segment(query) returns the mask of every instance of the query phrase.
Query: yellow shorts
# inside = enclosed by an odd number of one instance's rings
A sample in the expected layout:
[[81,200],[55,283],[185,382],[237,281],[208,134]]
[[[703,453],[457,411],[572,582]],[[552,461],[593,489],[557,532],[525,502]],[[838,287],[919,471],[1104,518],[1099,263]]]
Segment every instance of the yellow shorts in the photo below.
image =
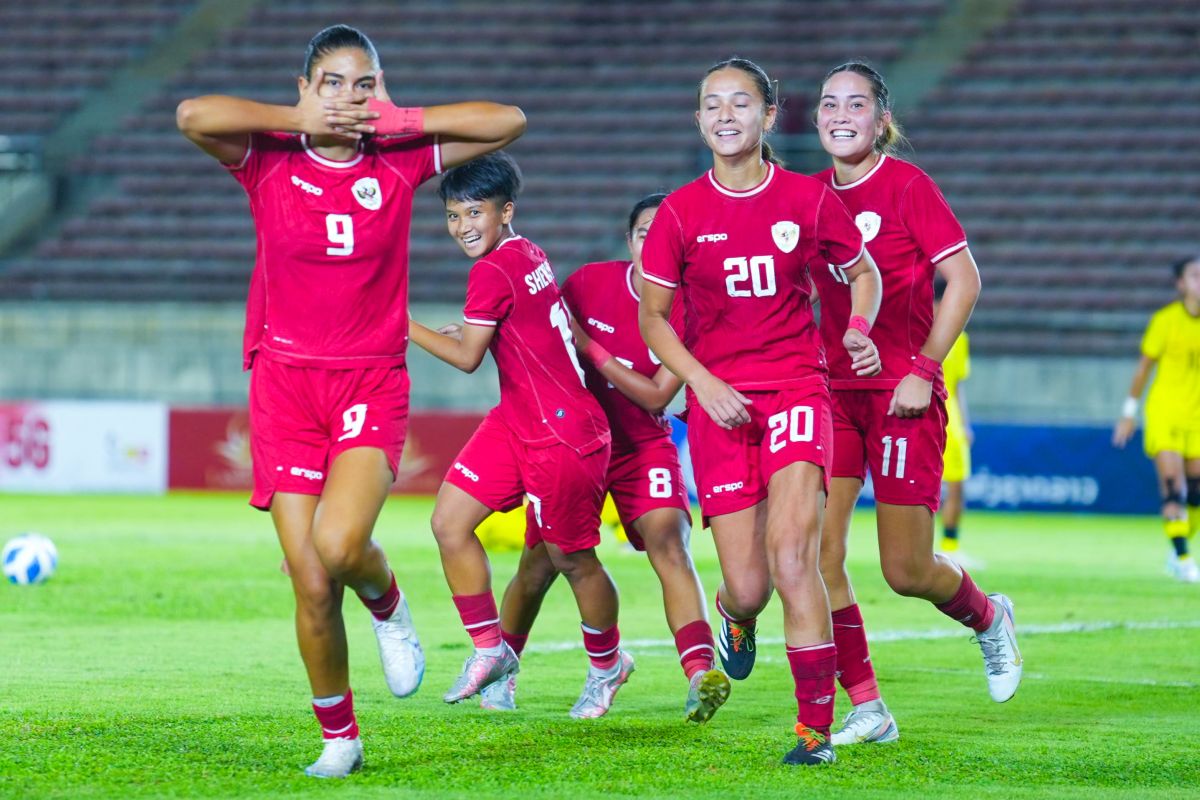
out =
[[1169,417],[1152,413],[1148,408],[1144,436],[1144,448],[1147,455],[1153,459],[1160,452],[1171,452],[1180,453],[1187,460],[1200,459],[1200,427],[1193,425],[1189,426],[1178,424]]
[[970,447],[963,432],[952,427],[947,427],[947,433],[946,446],[944,452],[944,468],[942,478],[944,482],[963,482],[971,476],[971,460]]

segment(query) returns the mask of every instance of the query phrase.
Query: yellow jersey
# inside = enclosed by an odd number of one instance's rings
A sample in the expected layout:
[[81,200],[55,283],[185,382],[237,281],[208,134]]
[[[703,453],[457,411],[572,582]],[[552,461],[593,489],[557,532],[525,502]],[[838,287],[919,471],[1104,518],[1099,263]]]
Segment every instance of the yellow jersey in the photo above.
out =
[[964,424],[957,396],[957,385],[970,376],[969,337],[965,331],[957,338],[942,364],[943,375],[947,394],[946,404],[948,433],[952,436],[956,435],[960,436],[964,435]]
[[1191,316],[1182,301],[1177,301],[1157,311],[1152,317],[1141,342],[1141,351],[1144,356],[1157,362],[1155,373],[1147,400],[1147,415],[1171,420],[1174,424],[1189,427],[1200,427],[1200,316]]

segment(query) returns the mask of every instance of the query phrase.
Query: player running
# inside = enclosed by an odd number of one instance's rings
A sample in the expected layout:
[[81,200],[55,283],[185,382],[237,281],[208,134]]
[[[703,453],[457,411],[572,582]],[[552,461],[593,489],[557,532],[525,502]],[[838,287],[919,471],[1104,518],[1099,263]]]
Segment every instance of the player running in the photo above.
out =
[[304,771],[314,777],[344,777],[362,765],[363,752],[349,684],[346,634],[341,610],[344,587],[352,588],[372,614],[388,688],[400,698],[415,693],[423,677],[424,659],[403,594],[372,531],[396,472],[407,428],[409,379],[405,364],[407,333],[408,232],[414,188],[445,167],[462,163],[513,141],[525,130],[525,120],[519,108],[488,103],[466,103],[425,108],[398,108],[389,100],[375,47],[360,31],[340,24],[321,31],[309,42],[296,106],[271,105],[228,96],[205,96],[182,101],[176,114],[180,132],[228,169],[248,193],[259,240],[247,307],[244,366],[252,370],[250,394],[254,488],[251,505],[271,512],[296,597],[296,632],[325,741],[321,757]]
[[596,555],[611,437],[602,409],[586,388],[572,341],[569,316],[544,251],[513,231],[514,204],[521,182],[518,166],[506,153],[496,153],[447,172],[440,187],[450,235],[475,262],[469,274],[463,322],[437,332],[415,322],[410,323],[411,340],[436,357],[464,371],[474,372],[490,348],[498,367],[501,402],[490,411],[450,468],[438,493],[432,520],[446,578],[463,624],[474,643],[474,651],[443,700],[454,704],[480,693],[495,683],[512,681],[519,668],[518,655],[504,642],[492,588],[489,560],[474,531],[492,512],[512,510],[528,495],[525,561],[534,548],[542,547],[556,570],[565,575],[579,605],[585,648],[592,663],[582,693],[570,713],[573,718],[595,718],[608,712],[615,694],[634,670],[633,657],[619,649],[617,589]]
[[[812,315],[810,271],[834,263],[852,287],[854,321],[839,344],[863,375],[878,372],[878,353],[865,333],[879,305],[880,279],[851,217],[833,191],[811,178],[783,170],[774,160],[762,137],[773,128],[778,110],[774,86],[758,64],[736,57],[712,66],[699,86],[696,121],[713,158],[713,169],[665,198],[642,250],[645,282],[640,308],[641,333],[657,357],[688,385],[688,436],[703,518],[711,526],[723,576],[716,604],[722,618],[721,657],[731,677],[745,678],[754,656],[751,644],[756,617],[776,590],[783,604],[786,647],[798,704],[797,744],[784,758],[785,764],[821,764],[836,760],[829,740],[836,657],[826,594],[819,571],[819,543],[833,433],[825,357]],[[676,291],[682,293],[685,317],[682,341],[670,321]]]
[[[661,583],[666,614],[689,686],[684,709],[687,720],[705,723],[729,697],[729,680],[720,670],[714,669],[715,647],[705,610],[704,593],[689,552],[690,506],[678,456],[664,411],[683,383],[648,350],[638,330],[638,306],[642,291],[641,254],[646,235],[665,194],[651,194],[637,203],[630,214],[626,238],[632,260],[587,264],[575,272],[563,284],[563,299],[572,313],[577,347],[585,356],[584,368],[588,388],[599,400],[607,416],[613,436],[612,456],[605,482],[633,548],[646,553]],[[501,609],[502,636],[520,656],[542,602],[557,574],[544,546],[528,549],[506,591]],[[483,693],[482,706],[496,710],[515,709],[515,680],[495,682]],[[676,303],[673,326],[682,330],[682,306]]]
[[1131,387],[1113,434],[1113,444],[1123,448],[1135,429],[1139,401],[1152,369],[1157,367],[1146,404],[1145,452],[1154,462],[1158,476],[1165,532],[1172,546],[1167,563],[1168,573],[1182,582],[1200,583],[1200,569],[1189,551],[1189,540],[1200,527],[1200,258],[1189,258],[1172,266],[1179,298],[1153,315],[1141,342],[1141,356],[1133,377]]
[[[821,566],[833,613],[839,680],[854,706],[834,738],[834,745],[892,741],[898,737],[897,726],[881,697],[871,662],[862,618],[845,565],[850,518],[868,468],[874,483],[881,567],[886,581],[897,594],[929,600],[943,613],[975,631],[982,652],[990,696],[999,703],[1011,699],[1020,682],[1022,663],[1015,638],[1011,603],[1005,595],[984,595],[964,570],[933,548],[934,514],[939,506],[946,421],[941,364],[969,317],[980,289],[979,275],[962,229],[936,185],[919,168],[888,153],[898,138],[886,85],[874,68],[854,61],[834,68],[824,79],[815,118],[823,147],[833,158],[834,167],[815,176],[844,200],[883,276],[883,302],[871,334],[879,349],[883,372],[865,377],[836,345],[853,313],[848,292],[834,290],[843,279],[836,268],[822,275],[821,316],[821,333],[830,351],[835,443],[831,485],[821,544]],[[946,280],[947,288],[936,315],[933,306],[934,271]]]

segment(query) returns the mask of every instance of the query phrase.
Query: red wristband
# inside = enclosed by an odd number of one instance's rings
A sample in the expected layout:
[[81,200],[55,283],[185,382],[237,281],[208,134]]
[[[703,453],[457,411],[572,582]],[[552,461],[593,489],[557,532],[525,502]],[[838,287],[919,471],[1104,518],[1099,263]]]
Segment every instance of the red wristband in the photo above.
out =
[[940,363],[922,354],[918,353],[914,358],[910,373],[932,383],[935,379],[941,366]]
[[583,355],[598,368],[613,357],[604,347],[594,340],[590,340],[588,344],[583,349]]
[[870,323],[862,315],[853,315],[848,322],[848,329],[854,329],[859,331],[865,335],[869,335],[871,328]]
[[379,119],[367,122],[374,126],[377,134],[382,135],[419,135],[424,133],[424,109],[420,107],[398,107],[389,102],[373,98],[367,101],[367,109],[380,113]]

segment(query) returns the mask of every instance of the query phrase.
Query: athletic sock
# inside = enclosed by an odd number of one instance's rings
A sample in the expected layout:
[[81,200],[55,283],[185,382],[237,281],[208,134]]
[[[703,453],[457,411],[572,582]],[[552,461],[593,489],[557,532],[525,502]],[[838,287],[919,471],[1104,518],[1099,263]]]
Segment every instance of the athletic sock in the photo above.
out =
[[727,612],[722,603],[719,589],[716,596],[716,609],[721,617],[733,625],[740,628],[747,628],[753,630],[757,622],[757,617],[755,616],[744,619],[738,619]]
[[1200,528],[1200,477],[1188,477],[1186,481],[1187,491],[1188,521],[1189,524],[1188,533],[1189,538],[1195,535]]
[[352,691],[348,688],[345,695],[323,698],[314,698],[312,702],[314,712],[321,726],[323,737],[327,739],[353,739],[359,737],[359,732],[353,707],[353,698]]
[[981,633],[989,628],[994,618],[995,608],[987,597],[975,584],[966,570],[962,570],[962,582],[955,596],[948,602],[934,605],[938,610],[960,623]]
[[398,587],[394,572],[390,572],[390,586],[379,598],[369,598],[360,593],[358,595],[359,599],[378,621],[387,620],[392,615],[402,599],[402,594]]
[[1164,520],[1164,532],[1170,541],[1178,558],[1182,560],[1189,558],[1188,538],[1189,534],[1189,524],[1187,519]]
[[682,668],[689,681],[697,672],[705,672],[713,668],[715,656],[715,642],[708,620],[699,619],[681,627],[674,635],[675,644],[679,655]]
[[881,698],[870,657],[862,616],[858,604],[832,612],[833,633],[837,656],[836,663],[838,680],[854,706]]
[[599,631],[581,623],[585,648],[593,668],[606,671],[610,670],[618,663],[620,635],[616,624],[604,631]]
[[957,551],[959,545],[958,538],[958,529],[956,525],[955,527],[945,527],[943,531],[942,548],[943,552],[953,552]]
[[795,648],[788,646],[786,652],[793,676],[798,707],[797,721],[801,724],[827,737],[833,721],[835,684],[834,674],[836,669],[837,657],[835,642],[826,642],[817,645]]
[[501,636],[503,640],[513,651],[519,657],[528,642],[529,634],[520,634],[510,633],[501,629]]
[[478,650],[498,647],[502,642],[498,613],[494,597],[490,591],[481,594],[468,596],[456,595],[452,598],[457,608],[463,625]]

